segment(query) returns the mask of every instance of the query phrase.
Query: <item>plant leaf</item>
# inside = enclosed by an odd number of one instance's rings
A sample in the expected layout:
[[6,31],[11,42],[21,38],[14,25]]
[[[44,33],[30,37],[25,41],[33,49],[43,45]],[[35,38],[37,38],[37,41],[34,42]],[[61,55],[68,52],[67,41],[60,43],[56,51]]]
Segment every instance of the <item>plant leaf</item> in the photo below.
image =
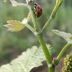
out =
[[19,56],[17,56],[19,57],[15,59],[8,64],[2,65],[0,68],[0,72],[30,72],[31,69],[35,67],[37,67],[41,65],[42,65],[42,61],[46,60],[45,59],[45,58],[41,49],[42,48],[36,48],[38,47],[34,46],[30,49],[29,49],[25,52],[24,52]]
[[[9,63],[1,66],[0,68],[0,72],[30,72],[31,69],[35,67],[37,67],[43,64],[41,63],[46,60],[45,59],[42,49],[40,48],[42,47],[37,48],[37,46],[32,46],[34,47],[30,48],[25,52],[24,52],[19,56],[15,59],[13,60]],[[47,47],[49,48],[50,46],[48,43]]]
[[53,30],[53,32],[59,36],[60,36],[65,39],[68,43],[72,44],[72,34],[71,33],[67,33],[62,31],[57,30]]

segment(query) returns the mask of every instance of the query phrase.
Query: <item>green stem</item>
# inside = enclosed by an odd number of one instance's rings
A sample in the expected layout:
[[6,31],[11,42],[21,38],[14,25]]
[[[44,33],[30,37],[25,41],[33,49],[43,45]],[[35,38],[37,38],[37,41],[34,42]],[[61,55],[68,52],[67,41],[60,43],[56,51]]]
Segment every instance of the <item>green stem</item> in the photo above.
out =
[[64,0],[59,0],[55,5],[53,10],[49,18],[45,24],[42,29],[42,31],[49,25],[54,18],[57,12],[63,1]]
[[38,34],[37,37],[41,46],[45,56],[48,63],[48,64],[52,64],[52,59],[47,47],[44,40],[43,39],[42,34]]
[[28,29],[34,33],[35,31],[33,27],[28,24],[25,24],[25,25]]
[[67,43],[62,49],[58,56],[57,57],[57,61],[59,62],[65,52],[71,45],[72,44]]
[[54,72],[54,70],[55,72],[54,67],[52,63],[52,57],[49,52],[45,42],[43,38],[42,34],[38,34],[37,37],[42,49],[46,58],[46,59],[48,66],[48,72]]
[[33,10],[31,9],[33,8],[29,6],[29,8],[31,15],[32,20],[35,31],[39,31],[40,29],[40,28],[37,21],[36,17]]
[[37,27],[36,26],[36,19],[34,19],[35,17],[34,12],[33,12],[31,7],[29,5],[29,8],[31,15],[32,20],[35,31]]
[[48,72],[55,72],[55,66],[52,65],[51,67],[48,67]]

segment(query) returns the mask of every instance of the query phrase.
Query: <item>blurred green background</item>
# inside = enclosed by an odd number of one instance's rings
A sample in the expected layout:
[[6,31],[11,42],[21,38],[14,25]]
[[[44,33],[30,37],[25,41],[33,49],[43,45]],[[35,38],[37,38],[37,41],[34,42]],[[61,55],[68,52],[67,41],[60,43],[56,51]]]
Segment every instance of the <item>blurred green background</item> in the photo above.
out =
[[[18,55],[23,51],[24,51],[28,48],[31,48],[31,46],[36,45],[38,46],[39,45],[35,37],[32,33],[33,32],[29,31],[26,27],[25,29],[21,31],[16,33],[14,32],[10,32],[6,30],[6,29],[2,26],[6,24],[7,20],[13,19],[11,20],[17,20],[21,21],[24,17],[26,17],[28,13],[28,9],[27,9],[24,7],[20,6],[16,7],[12,7],[12,6],[9,1],[9,0],[6,1],[8,2],[3,2],[3,0],[0,0],[0,65],[4,63],[6,63],[10,61]],[[60,8],[55,18],[51,23],[51,25],[46,28],[44,32],[44,37],[45,41],[53,46],[54,55],[58,54],[61,49],[66,42],[61,38],[53,34],[51,30],[56,29],[63,31],[69,32],[72,33],[72,0],[64,0],[64,2]],[[48,18],[50,15],[53,8],[55,4],[55,0],[36,0],[38,3],[42,5],[43,9],[43,13],[41,17],[39,18],[38,19],[41,26],[43,26],[45,22]],[[26,2],[23,0],[16,0],[19,2]],[[70,49],[66,52],[71,52],[71,47]]]

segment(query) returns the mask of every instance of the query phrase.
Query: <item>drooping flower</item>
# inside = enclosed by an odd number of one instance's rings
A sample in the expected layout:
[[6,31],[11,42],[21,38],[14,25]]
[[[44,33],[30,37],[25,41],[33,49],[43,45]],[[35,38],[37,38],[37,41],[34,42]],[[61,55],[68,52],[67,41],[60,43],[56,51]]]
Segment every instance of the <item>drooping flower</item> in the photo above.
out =
[[31,18],[31,14],[29,12],[28,16],[21,21],[13,20],[8,20],[6,25],[3,26],[9,29],[6,30],[13,32],[17,32],[20,31],[26,27],[24,26],[29,27],[28,22],[29,22]]
[[25,25],[20,22],[21,21],[13,20],[8,20],[6,25],[4,25],[7,29],[8,27],[8,31],[15,32],[21,31],[21,30],[25,28]]

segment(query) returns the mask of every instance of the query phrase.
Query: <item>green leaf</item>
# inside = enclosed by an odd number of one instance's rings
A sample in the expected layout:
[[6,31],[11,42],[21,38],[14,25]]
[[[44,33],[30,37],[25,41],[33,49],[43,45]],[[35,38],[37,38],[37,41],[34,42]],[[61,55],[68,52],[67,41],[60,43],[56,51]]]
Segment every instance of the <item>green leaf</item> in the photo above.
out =
[[[42,49],[39,47],[38,49],[37,46],[32,46],[34,47],[30,48],[25,52],[24,52],[19,56],[15,59],[13,60],[9,63],[1,66],[0,68],[0,72],[30,72],[31,69],[35,67],[37,67],[43,64],[41,63],[46,60],[45,59]],[[47,46],[48,48],[51,47],[48,43]]]
[[41,65],[42,65],[42,61],[46,60],[45,59],[45,58],[41,49],[42,48],[36,48],[38,47],[34,46],[30,49],[29,49],[25,52],[24,52],[19,56],[17,56],[19,57],[15,59],[8,64],[2,65],[0,68],[0,72],[30,72],[31,69],[35,67],[37,67]]
[[57,30],[53,30],[53,32],[59,36],[60,36],[65,39],[68,43],[72,44],[72,34],[71,33],[67,33],[62,31]]

